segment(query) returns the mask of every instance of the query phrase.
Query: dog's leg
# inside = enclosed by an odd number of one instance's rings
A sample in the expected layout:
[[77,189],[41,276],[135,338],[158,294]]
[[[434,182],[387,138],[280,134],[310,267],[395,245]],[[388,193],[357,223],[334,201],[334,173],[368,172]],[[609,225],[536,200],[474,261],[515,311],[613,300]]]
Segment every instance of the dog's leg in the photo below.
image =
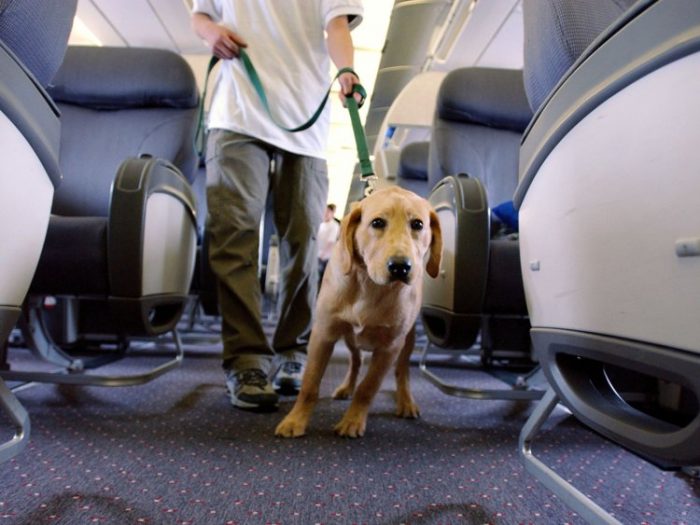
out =
[[415,343],[415,324],[407,336],[407,337],[397,361],[395,372],[397,390],[396,395],[397,409],[396,413],[399,417],[410,418],[416,418],[419,414],[419,409],[412,396],[410,389],[410,357],[413,351]]
[[341,385],[337,387],[333,394],[333,399],[349,399],[354,392],[358,376],[362,361],[361,351],[354,345],[347,341],[346,341],[350,354],[349,366],[345,377]]
[[366,375],[355,391],[351,404],[342,419],[335,427],[336,434],[353,438],[362,436],[365,432],[367,415],[371,402],[379,389],[398,352],[397,348],[391,349],[379,349],[374,351]]
[[312,330],[309,346],[309,353],[307,357],[307,363],[302,380],[301,390],[291,411],[276,428],[275,435],[284,437],[299,437],[304,435],[314,407],[318,399],[321,380],[325,372],[335,344],[334,340],[319,341]]

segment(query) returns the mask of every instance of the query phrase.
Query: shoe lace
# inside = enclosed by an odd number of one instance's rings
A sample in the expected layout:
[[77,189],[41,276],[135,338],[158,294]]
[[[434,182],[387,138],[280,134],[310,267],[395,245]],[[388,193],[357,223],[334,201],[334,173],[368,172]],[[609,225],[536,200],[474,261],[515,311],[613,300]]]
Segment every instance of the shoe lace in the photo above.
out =
[[236,374],[236,380],[241,384],[264,388],[268,382],[266,374],[260,370],[254,369],[247,369],[249,370],[244,370]]

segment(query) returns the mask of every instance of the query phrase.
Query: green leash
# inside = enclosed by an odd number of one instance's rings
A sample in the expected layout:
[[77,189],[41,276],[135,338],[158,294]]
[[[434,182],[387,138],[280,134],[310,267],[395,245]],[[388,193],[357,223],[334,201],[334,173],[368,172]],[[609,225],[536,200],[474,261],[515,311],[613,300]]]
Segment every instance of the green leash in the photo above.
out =
[[[359,115],[359,110],[366,97],[366,92],[362,85],[354,84],[352,93],[346,96],[346,105],[349,111],[360,164],[361,180],[369,185],[365,194],[369,194],[372,190],[377,178],[374,174],[369,155],[366,139]],[[308,129],[315,123],[322,113],[330,94],[334,82],[342,74],[348,72],[357,75],[352,68],[347,67],[339,70],[334,78],[315,112],[307,121],[300,125],[292,128],[281,125],[275,118],[270,108],[262,83],[252,62],[244,49],[240,48],[239,56],[250,80],[265,110],[273,123],[281,129],[294,133]],[[200,101],[197,120],[197,128],[195,136],[195,148],[200,157],[204,149],[204,106],[210,73],[220,59],[213,55],[208,64],[203,91]],[[354,97],[355,92],[360,94],[362,100],[359,105]]]

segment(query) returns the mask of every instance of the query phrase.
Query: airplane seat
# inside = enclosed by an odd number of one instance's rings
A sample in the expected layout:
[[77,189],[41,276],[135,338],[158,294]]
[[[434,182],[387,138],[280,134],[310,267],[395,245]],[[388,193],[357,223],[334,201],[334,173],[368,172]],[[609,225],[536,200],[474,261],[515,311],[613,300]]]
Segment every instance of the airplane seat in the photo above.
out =
[[417,141],[409,144],[402,148],[399,159],[397,178],[398,185],[423,197],[427,198],[430,192],[430,188],[428,184],[428,165],[429,145],[429,141]]
[[470,348],[481,335],[482,359],[488,363],[500,353],[503,358],[530,361],[529,325],[521,280],[516,222],[510,214],[501,212],[509,207],[517,182],[517,161],[520,138],[532,115],[525,93],[521,70],[470,67],[448,72],[439,89],[429,149],[428,179],[432,192],[430,199],[449,232],[445,240],[449,263],[444,265],[444,278],[425,285],[422,316],[430,342],[442,348]]
[[[0,242],[3,246],[0,261],[0,354],[5,355],[7,338],[15,325],[38,262],[48,225],[54,186],[60,183],[61,175],[58,161],[60,128],[57,108],[44,89],[51,79],[62,61],[78,0],[13,0],[0,0],[0,150],[3,160],[0,164]],[[20,453],[29,439],[30,425],[28,414],[0,378],[0,405],[15,427],[15,436],[0,446],[0,463]]]
[[[520,154],[520,180],[513,203],[519,209],[521,264],[532,331],[533,346],[550,386],[520,434],[520,452],[527,469],[590,522],[618,523],[615,519],[533,455],[531,446],[534,437],[559,401],[582,422],[604,436],[663,467],[700,465],[700,325],[696,322],[700,304],[700,218],[693,198],[700,192],[698,135],[700,126],[700,11],[693,0],[598,0],[587,2],[524,0],[525,76],[535,115],[523,138]],[[571,42],[588,33],[580,56],[570,56],[558,68],[564,75],[557,80],[549,71],[553,56],[565,57]],[[628,389],[635,380],[655,390]],[[602,15],[608,20],[598,35]]]
[[[188,298],[197,244],[197,223],[195,198],[189,182],[194,176],[197,160],[193,144],[199,95],[192,71],[181,56],[166,50],[139,48],[70,47],[48,91],[61,110],[60,161],[64,182],[55,193],[46,241],[30,291],[31,296],[22,322],[24,336],[30,347],[44,359],[77,372],[93,366],[64,352],[67,347],[114,341],[124,352],[131,337],[173,333],[178,356],[166,365],[136,378],[120,379],[87,374],[53,374],[15,371],[3,372],[4,377],[53,382],[70,382],[115,386],[144,382],[179,364],[182,354],[175,328]],[[59,297],[59,304],[47,310],[43,301],[46,296]]]
[[589,5],[577,3],[565,6],[560,2],[547,0],[540,5],[531,5],[524,14],[527,18],[528,31],[524,33],[524,84],[530,106],[536,112],[555,86],[564,76],[566,72],[590,44],[637,0],[595,0]]
[[524,89],[522,71],[516,70],[476,67],[452,70],[443,80],[440,86],[430,140],[428,177],[430,186],[434,187],[444,177],[458,173],[465,173],[480,180],[485,188],[489,205],[494,206],[510,200],[517,185],[518,151],[521,135],[532,117],[532,113]]
[[191,183],[195,178],[198,158],[193,146],[196,114],[199,95],[191,69],[181,56],[163,49],[78,46],[69,46],[65,58],[48,91],[61,110],[62,139],[61,144],[61,164],[65,178],[55,197],[53,208],[55,214],[77,216],[104,215],[109,205],[109,186],[120,164],[128,154],[134,158],[144,154],[168,160]]

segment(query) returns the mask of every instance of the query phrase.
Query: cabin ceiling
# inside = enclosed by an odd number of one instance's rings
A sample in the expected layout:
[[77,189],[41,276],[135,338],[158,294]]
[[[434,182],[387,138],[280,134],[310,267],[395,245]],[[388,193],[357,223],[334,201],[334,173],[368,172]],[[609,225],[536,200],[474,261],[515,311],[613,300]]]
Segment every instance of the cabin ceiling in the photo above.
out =
[[[352,33],[356,51],[355,65],[363,84],[371,98],[361,111],[370,146],[377,138],[383,118],[397,94],[412,76],[422,71],[445,71],[460,67],[475,65],[514,68],[522,68],[522,11],[518,0],[364,0],[365,15],[362,24]],[[79,0],[77,13],[70,41],[72,45],[94,45],[166,48],[183,55],[192,67],[201,88],[210,52],[192,30],[190,23],[191,0]],[[329,200],[338,203],[341,211],[357,158],[352,129],[346,112],[335,93],[331,98],[332,112],[328,154],[331,183]]]
[[[78,23],[73,36],[73,43],[93,44],[111,46],[154,47],[170,49],[181,54],[208,54],[208,49],[194,34],[190,25],[190,15],[192,0],[79,0],[77,14]],[[365,17],[360,27],[352,33],[356,48],[362,51],[372,51],[381,53],[388,20],[394,0],[365,0]]]
[[191,1],[185,0],[78,0],[77,18],[84,27],[81,36],[83,43],[110,46],[149,47],[167,48],[181,54],[207,53],[207,49],[191,30],[189,13]]

